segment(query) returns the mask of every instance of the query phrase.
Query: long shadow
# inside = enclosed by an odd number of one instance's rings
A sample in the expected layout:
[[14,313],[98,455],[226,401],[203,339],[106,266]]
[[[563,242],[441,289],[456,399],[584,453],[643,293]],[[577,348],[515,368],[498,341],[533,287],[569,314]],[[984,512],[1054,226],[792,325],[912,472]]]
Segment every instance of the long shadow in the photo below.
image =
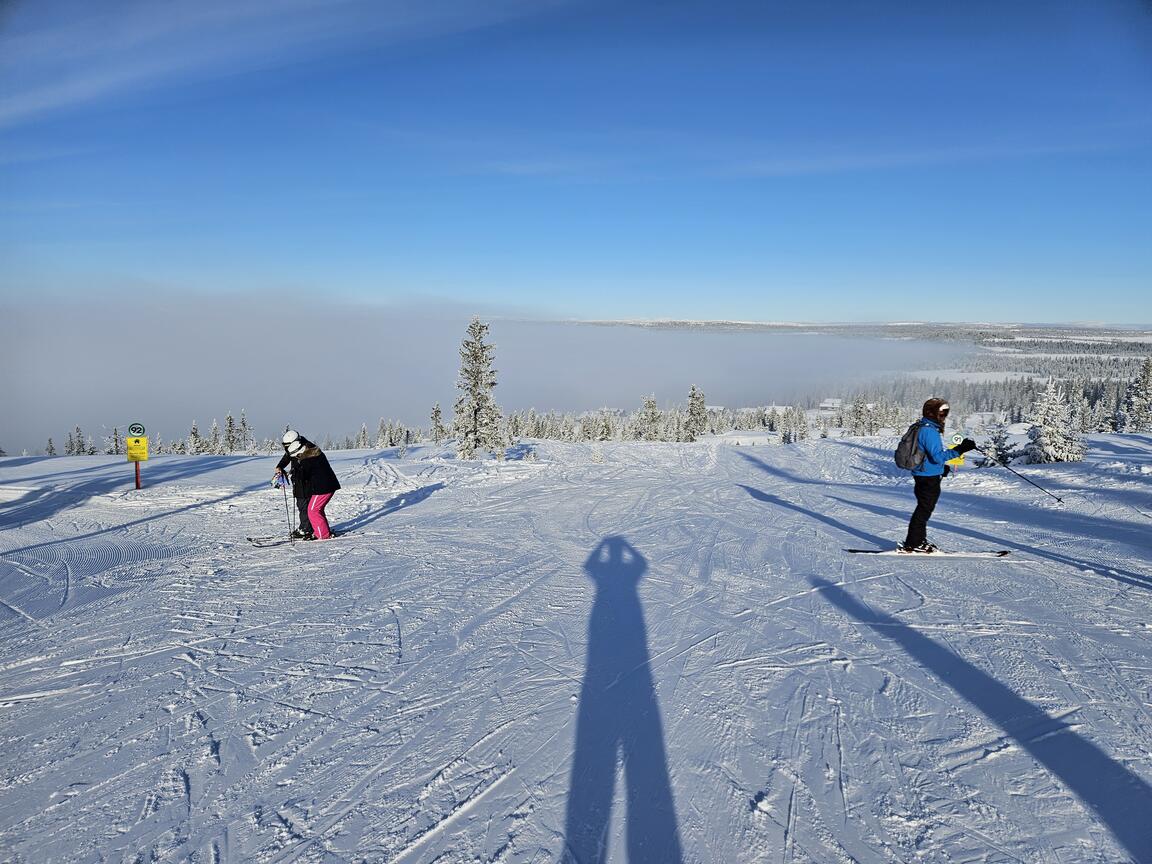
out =
[[420,503],[437,491],[444,488],[444,483],[438,482],[396,496],[384,503],[379,509],[368,512],[349,520],[333,526],[334,530],[345,532],[360,529],[404,508]]
[[90,532],[3,551],[3,556],[8,557],[21,553],[54,546],[73,543],[112,533],[119,532],[132,527],[167,518],[176,514],[193,510],[232,500],[233,495],[226,495],[221,497],[195,502],[185,506],[161,513],[155,514],[105,528],[98,529]]
[[[1141,525],[1102,517],[1036,507],[1029,504],[967,492],[948,490],[946,499],[953,503],[969,503],[980,506],[986,518],[1001,518],[1014,524],[1026,524],[1050,533],[1057,529],[1074,537],[1088,534],[1127,544],[1137,549],[1149,549],[1148,531]],[[1014,548],[1084,569],[1113,570],[1125,577],[1118,580],[1141,587],[1152,588],[1152,577],[1097,563],[1086,562],[1056,553],[1046,553],[1033,547],[955,527],[950,523],[949,527],[961,533],[998,544],[1003,548]],[[903,484],[885,485],[870,483],[866,488],[880,494],[890,496],[898,495],[909,501],[908,510],[888,510],[829,495],[830,499],[875,512],[898,517],[903,531],[912,510],[911,490]],[[769,475],[786,481],[829,488],[858,489],[858,484],[831,482],[818,482],[768,464],[757,458],[741,452],[741,456]]]
[[[16,500],[0,505],[0,528],[49,519],[63,511],[75,507],[96,496],[131,487],[134,482],[132,473],[126,469],[123,475],[115,474],[107,464],[78,470],[73,473],[85,473],[98,468],[107,471],[105,475],[92,478],[76,484],[56,488],[35,490]],[[181,460],[166,464],[154,464],[145,469],[145,486],[161,485],[231,467],[266,457],[253,456],[244,458],[224,457]],[[263,484],[254,484],[239,491],[250,491],[261,488]]]
[[889,547],[893,545],[891,540],[875,536],[844,524],[826,515],[805,508],[775,496],[743,484],[736,484],[756,500],[773,505],[789,509],[821,522],[835,529],[855,536],[866,542],[874,544],[879,547]]
[[0,469],[17,467],[55,458],[48,456],[21,456],[19,457],[4,457],[0,458]]
[[621,536],[605,537],[583,565],[596,586],[596,596],[589,620],[587,662],[580,697],[567,809],[563,861],[569,864],[597,864],[606,860],[618,760],[622,761],[626,785],[628,861],[632,864],[680,864],[682,857],[677,820],[665,752],[661,716],[651,673],[644,616],[638,594],[638,584],[648,567],[645,558]]
[[807,485],[825,485],[823,482],[808,478],[769,464],[758,458],[743,451],[737,451],[738,455],[754,465],[767,474],[789,482]]
[[1152,862],[1152,786],[1108,756],[1099,748],[1076,733],[1066,722],[1055,719],[949,649],[923,635],[892,616],[872,610],[837,585],[815,576],[808,579],[834,605],[884,638],[892,641],[1005,732],[1088,806],[1137,862]]
[[[1003,537],[991,535],[958,525],[954,520],[949,520],[947,526],[950,531],[992,544],[997,548],[1007,548],[1025,552],[1032,556],[1045,559],[1081,570],[1090,570],[1103,574],[1114,580],[1137,587],[1152,590],[1152,579],[1149,575],[1123,569],[1115,566],[1085,561],[1030,545],[1018,543]],[[832,500],[879,515],[896,517],[907,520],[907,512],[829,495]]]
[[1152,457],[1152,451],[1147,449],[1116,441],[1093,439],[1090,449],[1102,451],[1117,456],[1132,456],[1141,457],[1146,459]]

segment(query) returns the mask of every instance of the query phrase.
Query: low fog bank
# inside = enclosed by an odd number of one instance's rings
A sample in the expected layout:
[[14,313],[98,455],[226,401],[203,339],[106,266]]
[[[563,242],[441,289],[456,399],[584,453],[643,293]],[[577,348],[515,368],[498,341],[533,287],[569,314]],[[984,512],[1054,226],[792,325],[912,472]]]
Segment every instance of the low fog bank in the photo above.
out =
[[[279,304],[215,300],[208,302],[8,306],[0,317],[0,356],[5,406],[0,414],[0,445],[11,455],[41,452],[51,435],[59,452],[76,424],[102,448],[104,435],[137,420],[168,441],[186,435],[194,419],[205,434],[213,421],[244,410],[258,437],[274,436],[288,423],[315,437],[352,435],[365,421],[373,435],[380,416],[423,427],[436,401],[450,417],[462,339],[472,311],[457,307],[341,307],[306,299]],[[684,401],[690,384],[702,388],[710,405],[742,406],[841,395],[852,386],[890,372],[920,368],[965,350],[955,345],[791,333],[716,332],[532,322],[489,319],[498,372],[497,398],[502,408],[574,411],[608,408],[634,409],[651,393],[663,405]]]

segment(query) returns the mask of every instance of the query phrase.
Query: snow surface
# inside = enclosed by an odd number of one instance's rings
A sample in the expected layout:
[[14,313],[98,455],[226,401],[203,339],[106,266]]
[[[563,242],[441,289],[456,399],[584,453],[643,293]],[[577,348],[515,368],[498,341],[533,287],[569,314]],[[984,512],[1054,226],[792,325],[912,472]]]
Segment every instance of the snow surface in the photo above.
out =
[[946,549],[1014,549],[1004,561],[848,556],[843,548],[889,546],[901,537],[912,502],[909,479],[890,462],[894,438],[814,440],[794,445],[521,444],[507,463],[459,462],[430,448],[330,453],[344,486],[328,509],[348,537],[254,549],[244,536],[285,533],[284,497],[268,486],[274,457],[160,457],[143,465],[144,490],[131,489],[131,467],[113,457],[0,459],[0,858],[7,861],[506,862],[1152,862],[1152,557],[1148,516],[1152,511],[1152,436],[1093,436],[1087,462],[1018,469],[1066,499],[1064,507],[1000,468],[966,469],[947,482],[930,533]]

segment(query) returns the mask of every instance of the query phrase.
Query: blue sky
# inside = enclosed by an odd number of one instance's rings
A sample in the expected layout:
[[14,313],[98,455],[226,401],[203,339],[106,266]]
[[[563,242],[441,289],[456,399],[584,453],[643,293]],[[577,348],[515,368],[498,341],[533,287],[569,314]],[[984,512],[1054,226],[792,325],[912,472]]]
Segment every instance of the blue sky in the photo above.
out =
[[202,0],[194,4],[17,0],[0,6],[0,299],[145,296],[293,298],[321,295],[336,303],[446,302],[556,317],[859,321],[898,320],[1152,322],[1152,4],[1141,0],[989,3],[827,2],[330,2],[307,0]]

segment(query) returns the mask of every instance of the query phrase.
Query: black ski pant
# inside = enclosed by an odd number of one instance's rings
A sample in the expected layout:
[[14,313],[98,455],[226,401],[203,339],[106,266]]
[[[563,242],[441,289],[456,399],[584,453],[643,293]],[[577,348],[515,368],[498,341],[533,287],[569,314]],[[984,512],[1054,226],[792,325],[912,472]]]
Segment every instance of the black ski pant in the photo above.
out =
[[904,545],[907,548],[918,546],[927,541],[927,525],[940,495],[942,475],[936,476],[914,476],[915,490],[917,505],[911,517]]
[[299,529],[302,533],[311,534],[313,529],[312,528],[308,513],[311,496],[295,497],[295,500],[298,508],[299,522]]

